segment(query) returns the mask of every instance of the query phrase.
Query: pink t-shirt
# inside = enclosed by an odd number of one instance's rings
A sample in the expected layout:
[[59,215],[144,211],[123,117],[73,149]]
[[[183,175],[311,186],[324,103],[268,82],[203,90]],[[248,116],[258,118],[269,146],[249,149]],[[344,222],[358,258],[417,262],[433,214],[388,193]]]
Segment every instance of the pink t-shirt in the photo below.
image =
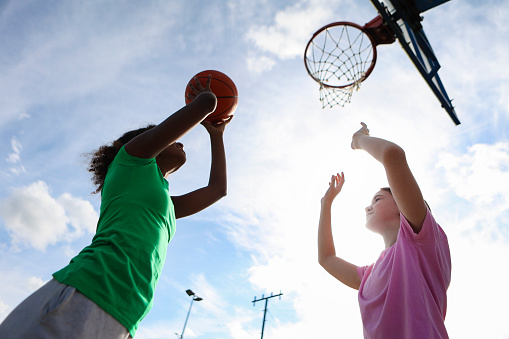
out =
[[409,223],[402,214],[399,233],[395,244],[382,252],[375,264],[356,268],[361,282],[358,296],[365,338],[423,338],[427,339],[436,338],[448,338],[444,322],[446,314],[447,302],[446,291],[449,286],[451,277],[451,264],[450,253],[447,238],[444,232],[428,210],[421,232],[415,234]]

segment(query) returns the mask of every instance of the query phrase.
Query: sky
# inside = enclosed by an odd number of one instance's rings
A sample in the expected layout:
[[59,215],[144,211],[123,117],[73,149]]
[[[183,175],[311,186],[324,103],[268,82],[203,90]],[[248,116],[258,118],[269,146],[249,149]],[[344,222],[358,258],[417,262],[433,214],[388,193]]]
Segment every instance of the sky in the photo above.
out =
[[[125,131],[161,121],[184,105],[184,89],[191,76],[209,68],[224,72],[234,80],[239,92],[239,106],[224,135],[228,166],[228,196],[205,211],[177,222],[177,233],[168,248],[168,257],[155,294],[153,309],[141,323],[136,338],[176,338],[181,333],[191,300],[184,290],[191,289],[204,300],[193,304],[184,337],[250,339],[260,337],[265,302],[251,302],[272,293],[283,296],[269,299],[264,338],[362,338],[362,326],[356,292],[340,283],[318,265],[316,243],[320,202],[332,174],[343,171],[347,180],[333,207],[333,231],[337,255],[359,266],[373,263],[384,248],[383,239],[365,229],[365,207],[379,188],[388,185],[382,166],[364,152],[350,149],[351,136],[364,121],[373,135],[393,141],[406,151],[408,162],[435,217],[448,236],[452,259],[452,279],[448,294],[446,326],[451,338],[509,338],[508,312],[509,286],[509,69],[505,66],[509,56],[508,1],[451,1],[422,14],[424,29],[441,65],[439,74],[462,124],[455,127],[399,44],[379,46],[376,68],[346,106],[322,109],[317,83],[309,77],[302,62],[305,45],[315,31],[333,21],[368,22],[378,14],[369,0],[225,1],[66,1],[2,0],[0,10],[0,322],[24,298],[51,279],[51,274],[66,265],[93,237],[101,202],[88,175],[85,154],[116,139]],[[181,195],[207,184],[210,161],[210,147],[206,130],[200,125],[182,138],[189,161],[169,178],[171,195]]]

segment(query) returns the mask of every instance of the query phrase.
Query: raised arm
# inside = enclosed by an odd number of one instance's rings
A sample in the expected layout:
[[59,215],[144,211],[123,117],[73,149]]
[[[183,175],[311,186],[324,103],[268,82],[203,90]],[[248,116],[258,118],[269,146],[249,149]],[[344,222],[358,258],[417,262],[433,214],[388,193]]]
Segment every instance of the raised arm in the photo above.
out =
[[426,206],[420,189],[408,165],[404,150],[396,144],[386,140],[369,136],[367,125],[361,122],[362,128],[353,135],[352,144],[352,149],[363,149],[380,162],[384,166],[391,191],[399,210],[409,222],[415,233],[419,233],[426,216]]
[[336,254],[331,227],[331,210],[332,202],[341,190],[345,180],[343,172],[342,174],[333,175],[327,191],[321,201],[321,207],[318,234],[318,259],[320,264],[325,270],[344,284],[354,289],[358,290],[360,285],[360,280],[357,273],[357,266],[354,265],[336,256]]
[[226,125],[231,121],[232,117],[230,119],[220,124],[214,124],[204,121],[203,124],[210,136],[211,146],[211,165],[209,181],[207,186],[181,196],[175,196],[171,198],[173,202],[177,219],[194,214],[208,207],[223,197],[227,195],[227,175],[226,158],[223,140],[223,135]]
[[170,145],[174,143],[202,121],[216,109],[217,99],[210,89],[210,84],[211,79],[210,75],[204,88],[196,78],[196,87],[192,87],[195,92],[196,96],[192,102],[179,110],[155,127],[140,135],[134,138],[126,144],[125,149],[130,155],[141,158],[154,158]]

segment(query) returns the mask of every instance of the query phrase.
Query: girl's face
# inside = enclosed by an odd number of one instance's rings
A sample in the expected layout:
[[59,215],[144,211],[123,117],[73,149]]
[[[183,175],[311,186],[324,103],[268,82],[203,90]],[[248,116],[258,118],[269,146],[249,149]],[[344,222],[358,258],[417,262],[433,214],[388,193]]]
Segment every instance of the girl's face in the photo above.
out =
[[366,214],[366,227],[370,230],[376,233],[382,234],[386,233],[390,229],[395,228],[399,228],[400,218],[400,213],[392,194],[385,190],[381,190],[375,194],[370,205],[365,208]]
[[162,172],[165,177],[174,172],[178,170],[186,161],[186,155],[183,144],[179,142],[175,142],[169,146],[164,150],[156,157],[156,161]]

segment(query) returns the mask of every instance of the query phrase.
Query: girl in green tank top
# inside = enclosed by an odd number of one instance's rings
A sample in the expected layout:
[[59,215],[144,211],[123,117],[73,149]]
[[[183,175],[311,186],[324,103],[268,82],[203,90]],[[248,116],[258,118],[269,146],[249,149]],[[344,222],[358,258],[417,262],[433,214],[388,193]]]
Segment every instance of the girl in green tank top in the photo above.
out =
[[[154,291],[166,257],[166,248],[175,232],[175,220],[194,214],[208,207],[226,195],[227,189],[226,160],[223,139],[223,133],[231,118],[225,122],[213,124],[203,120],[216,109],[217,97],[210,91],[210,75],[205,87],[195,78],[195,86],[190,84],[193,91],[189,98],[194,100],[158,124],[128,132],[110,145],[103,145],[91,155],[89,170],[97,187],[96,193],[101,193],[101,210],[96,233],[91,244],[82,250],[67,266],[52,275],[61,283],[74,287],[124,326],[133,338],[140,322],[149,311],[152,305]],[[170,196],[167,178],[185,163],[186,155],[183,145],[177,141],[201,122],[209,134],[211,143],[211,167],[208,185],[187,194],[179,196]],[[87,328],[95,326],[92,322],[82,325]],[[62,337],[66,334],[55,332],[54,337]],[[27,329],[31,324],[22,323]],[[110,335],[104,332],[103,337]]]

